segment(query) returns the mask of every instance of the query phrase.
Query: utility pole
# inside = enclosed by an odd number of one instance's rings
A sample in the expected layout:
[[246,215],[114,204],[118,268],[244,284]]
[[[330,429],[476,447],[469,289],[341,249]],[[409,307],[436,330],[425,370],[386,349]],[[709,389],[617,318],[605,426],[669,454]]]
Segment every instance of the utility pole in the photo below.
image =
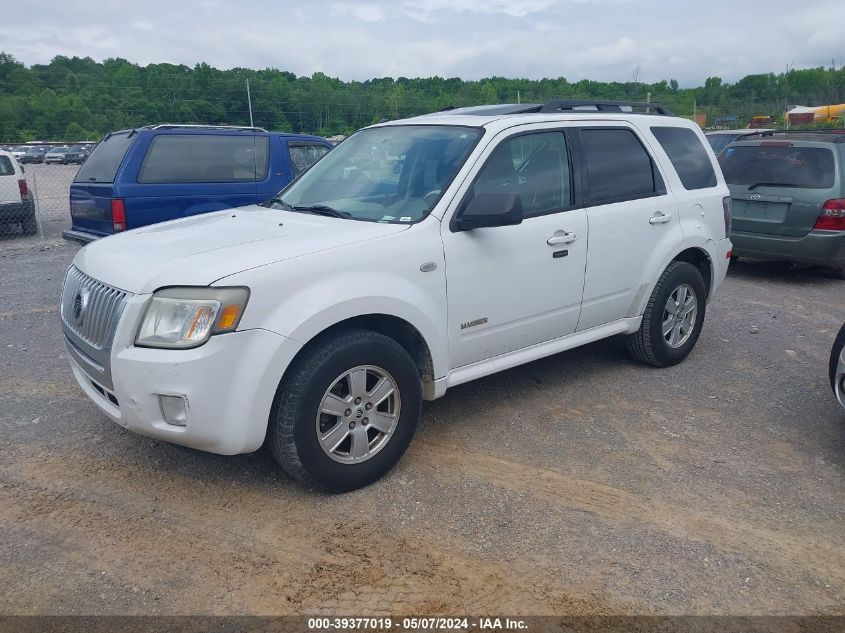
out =
[[250,122],[250,127],[254,127],[250,92],[249,84],[249,80],[246,78],[246,88],[248,103]]

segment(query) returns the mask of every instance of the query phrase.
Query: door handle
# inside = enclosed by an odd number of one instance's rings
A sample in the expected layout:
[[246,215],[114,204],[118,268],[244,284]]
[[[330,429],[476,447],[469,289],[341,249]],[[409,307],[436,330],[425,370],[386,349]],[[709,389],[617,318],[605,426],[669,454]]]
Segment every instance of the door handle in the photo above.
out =
[[566,244],[570,244],[577,240],[577,236],[573,233],[562,231],[556,231],[554,235],[547,240],[547,244],[551,246]]
[[668,223],[671,219],[671,214],[665,214],[661,212],[657,212],[649,219],[649,223],[653,225],[660,224]]

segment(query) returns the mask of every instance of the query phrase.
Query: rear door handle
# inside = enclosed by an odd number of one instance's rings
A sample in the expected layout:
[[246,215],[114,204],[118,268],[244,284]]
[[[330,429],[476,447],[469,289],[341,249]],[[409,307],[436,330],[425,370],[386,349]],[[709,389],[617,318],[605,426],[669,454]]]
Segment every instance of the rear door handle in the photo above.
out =
[[573,233],[562,231],[558,230],[560,231],[556,231],[552,237],[548,238],[547,243],[548,245],[553,246],[565,244],[570,244],[577,240],[577,235]]
[[671,219],[671,214],[665,214],[661,212],[657,212],[649,219],[649,223],[653,225],[660,224],[668,223]]

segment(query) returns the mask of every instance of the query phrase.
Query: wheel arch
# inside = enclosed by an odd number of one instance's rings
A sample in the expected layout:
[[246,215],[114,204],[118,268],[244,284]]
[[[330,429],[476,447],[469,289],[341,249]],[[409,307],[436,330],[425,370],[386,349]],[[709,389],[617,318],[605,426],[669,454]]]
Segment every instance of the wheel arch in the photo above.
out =
[[435,366],[430,346],[418,328],[405,319],[391,314],[378,313],[356,315],[341,319],[325,327],[306,341],[302,341],[303,345],[286,369],[280,380],[284,380],[285,375],[303,352],[317,344],[326,337],[345,329],[364,329],[382,334],[394,340],[406,350],[416,366],[420,376],[423,398],[427,400],[434,399]]
[[701,274],[705,284],[706,294],[708,298],[711,296],[713,286],[714,268],[710,254],[702,247],[689,247],[677,254],[671,261],[681,261],[689,263],[697,268]]

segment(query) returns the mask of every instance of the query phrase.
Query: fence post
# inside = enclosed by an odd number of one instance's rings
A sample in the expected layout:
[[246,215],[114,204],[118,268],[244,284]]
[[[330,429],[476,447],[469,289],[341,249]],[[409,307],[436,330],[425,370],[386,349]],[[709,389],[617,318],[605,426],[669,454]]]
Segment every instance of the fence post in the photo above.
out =
[[44,241],[44,235],[43,222],[41,212],[40,196],[38,195],[37,176],[37,172],[33,168],[32,173],[32,186],[33,190],[32,194],[34,211],[39,232],[40,241]]

